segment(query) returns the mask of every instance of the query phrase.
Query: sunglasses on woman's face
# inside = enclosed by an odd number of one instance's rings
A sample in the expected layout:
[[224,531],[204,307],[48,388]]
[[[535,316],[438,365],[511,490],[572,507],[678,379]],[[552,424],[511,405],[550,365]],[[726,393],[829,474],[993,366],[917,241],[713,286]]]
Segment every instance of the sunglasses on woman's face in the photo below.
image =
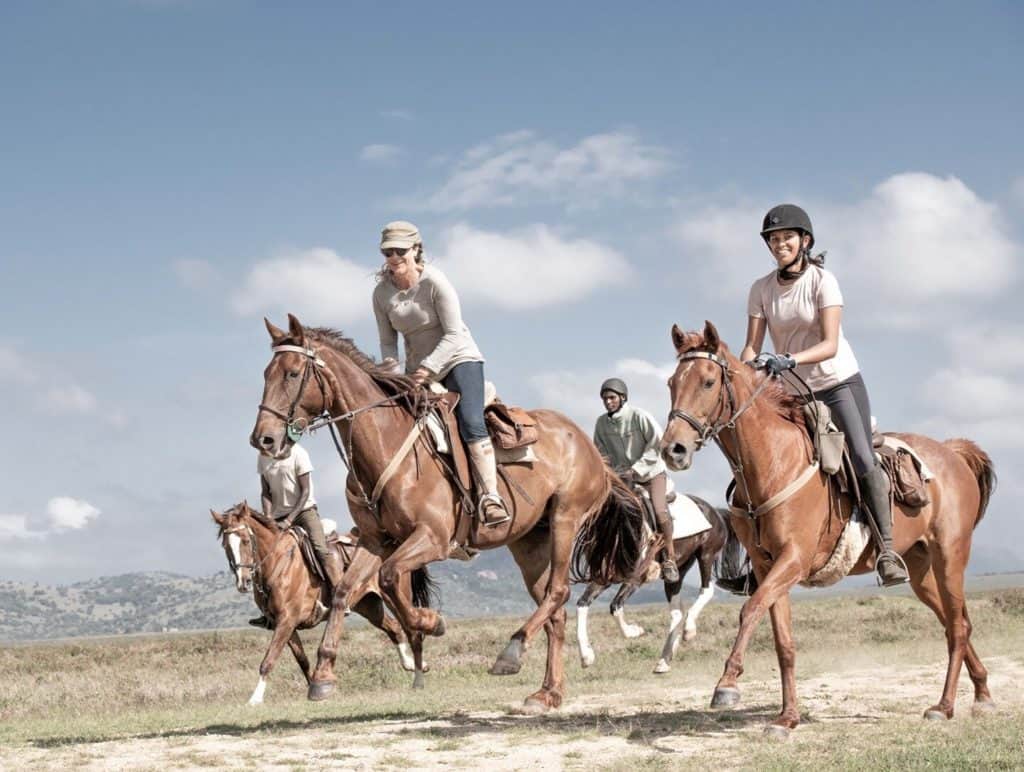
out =
[[391,248],[389,249],[382,249],[381,251],[383,255],[387,258],[396,257],[401,257],[405,255],[411,248]]

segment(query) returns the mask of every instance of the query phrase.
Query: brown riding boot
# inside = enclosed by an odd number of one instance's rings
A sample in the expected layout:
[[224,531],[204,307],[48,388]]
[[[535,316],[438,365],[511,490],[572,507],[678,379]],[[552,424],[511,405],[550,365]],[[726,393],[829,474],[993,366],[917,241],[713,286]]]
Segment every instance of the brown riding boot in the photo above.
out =
[[658,526],[665,542],[665,546],[662,552],[661,575],[664,581],[675,583],[680,581],[680,576],[678,570],[674,549],[673,532],[672,519],[667,516],[662,516],[658,518]]
[[908,583],[909,579],[903,559],[893,550],[892,531],[892,514],[889,493],[889,483],[888,476],[878,464],[866,474],[858,478],[861,486],[862,499],[877,527],[878,535],[878,557],[874,563],[883,588]]
[[482,493],[479,500],[478,509],[483,524],[488,527],[494,527],[510,521],[511,516],[497,489],[497,471],[493,448],[490,440],[487,439],[468,444],[469,455],[477,477]]

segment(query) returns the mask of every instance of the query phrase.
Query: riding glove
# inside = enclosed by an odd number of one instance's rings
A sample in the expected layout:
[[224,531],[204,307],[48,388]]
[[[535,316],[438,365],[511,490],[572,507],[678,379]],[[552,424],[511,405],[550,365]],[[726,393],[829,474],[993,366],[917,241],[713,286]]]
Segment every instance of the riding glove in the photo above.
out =
[[789,354],[762,353],[755,359],[754,364],[755,368],[760,369],[765,369],[772,375],[778,375],[787,370],[795,368],[797,364],[794,358]]

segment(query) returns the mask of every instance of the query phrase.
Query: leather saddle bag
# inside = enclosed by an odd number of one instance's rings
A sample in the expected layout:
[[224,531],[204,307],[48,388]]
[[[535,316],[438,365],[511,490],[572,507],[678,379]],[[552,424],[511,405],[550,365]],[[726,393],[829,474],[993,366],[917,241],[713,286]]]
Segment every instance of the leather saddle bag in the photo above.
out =
[[523,447],[535,443],[539,438],[539,433],[535,419],[521,408],[507,405],[501,402],[496,401],[487,406],[484,412],[485,422],[493,442],[501,448],[506,450]]

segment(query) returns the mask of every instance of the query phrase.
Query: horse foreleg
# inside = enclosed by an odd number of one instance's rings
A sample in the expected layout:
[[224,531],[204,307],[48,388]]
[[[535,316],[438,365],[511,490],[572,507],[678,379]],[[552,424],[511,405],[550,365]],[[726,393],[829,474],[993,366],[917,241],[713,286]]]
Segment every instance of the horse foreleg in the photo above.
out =
[[413,689],[424,689],[424,674],[427,670],[423,662],[423,644],[424,636],[420,633],[413,633],[410,637],[410,641],[412,649],[414,670]]
[[783,700],[781,712],[774,721],[765,727],[765,732],[776,737],[784,737],[799,724],[799,711],[797,703],[795,675],[795,646],[793,642],[790,599],[787,592],[779,597],[770,610],[774,641],[780,672]]
[[311,678],[311,670],[309,661],[305,653],[301,639],[296,629],[292,633],[288,641],[289,647],[302,673],[308,684]]
[[309,684],[308,699],[314,701],[326,699],[334,688],[335,681],[334,666],[344,626],[344,618],[355,598],[365,591],[365,586],[379,569],[381,562],[378,556],[360,545],[355,551],[351,562],[342,579],[334,589],[331,608],[318,652],[318,661]]
[[741,695],[736,683],[743,672],[743,659],[750,640],[757,626],[767,611],[799,581],[803,573],[798,555],[791,550],[782,554],[762,580],[759,576],[759,587],[744,604],[740,613],[740,625],[732,650],[726,661],[724,671],[716,686],[710,707],[717,708],[731,707],[737,705]]
[[445,623],[443,617],[433,609],[414,607],[410,587],[409,574],[431,562],[446,559],[449,542],[448,538],[440,538],[425,525],[419,525],[383,563],[379,573],[381,591],[386,594],[398,621],[409,634],[420,633],[437,636],[444,635]]
[[713,580],[712,566],[715,555],[706,554],[703,550],[698,561],[701,578],[701,589],[696,599],[687,613],[683,633],[683,640],[690,641],[696,637],[697,629],[696,625],[698,617],[708,602],[713,598],[715,587]]
[[628,639],[632,639],[642,636],[646,631],[639,625],[628,623],[625,617],[624,606],[626,600],[633,595],[639,586],[637,582],[629,580],[621,585],[610,606],[610,613],[617,622],[623,636]]
[[594,581],[589,584],[577,602],[577,636],[582,668],[586,668],[592,665],[597,657],[590,643],[588,631],[588,620],[590,607],[594,600],[607,589],[609,585]]
[[259,668],[259,680],[248,702],[250,706],[259,705],[263,703],[267,677],[273,668],[285,645],[294,634],[296,625],[289,616],[284,615],[278,619],[268,648]]
[[671,668],[670,664],[681,641],[681,628],[683,621],[683,609],[682,587],[681,583],[674,583],[674,594],[669,598],[670,614],[670,622],[669,629],[660,658],[653,671],[656,674],[663,674],[669,672]]

